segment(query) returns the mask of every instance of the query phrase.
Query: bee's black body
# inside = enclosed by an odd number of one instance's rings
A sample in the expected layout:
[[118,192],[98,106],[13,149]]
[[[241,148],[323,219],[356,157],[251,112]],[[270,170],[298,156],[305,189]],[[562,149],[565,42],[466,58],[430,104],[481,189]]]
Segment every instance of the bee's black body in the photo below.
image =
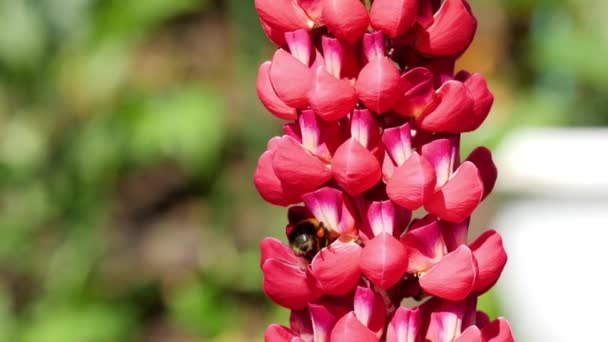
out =
[[318,251],[325,247],[329,246],[330,242],[330,232],[322,223],[315,219],[311,218],[302,220],[295,224],[288,236],[289,244],[296,255],[304,257],[311,260]]

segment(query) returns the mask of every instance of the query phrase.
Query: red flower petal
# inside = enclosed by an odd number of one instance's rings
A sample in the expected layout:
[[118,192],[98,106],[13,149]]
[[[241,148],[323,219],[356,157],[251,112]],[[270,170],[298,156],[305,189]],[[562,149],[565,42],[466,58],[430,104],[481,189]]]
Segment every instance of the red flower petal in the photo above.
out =
[[291,192],[302,194],[314,190],[324,183],[331,179],[331,170],[321,161],[306,151],[291,137],[283,136],[279,142],[272,159],[272,166],[277,178],[281,180],[281,184]]
[[474,290],[481,294],[490,289],[496,282],[500,276],[507,262],[507,255],[503,245],[501,236],[495,230],[491,230],[485,232],[480,236],[469,246],[473,252],[478,264],[479,274]]
[[500,317],[495,320],[482,329],[482,333],[485,338],[488,342],[516,342],[512,334],[511,328],[509,323],[505,318]]
[[277,304],[290,309],[301,309],[307,306],[308,302],[316,299],[311,288],[313,286],[312,279],[309,279],[305,271],[298,266],[274,259],[267,259],[262,266],[264,278],[263,285],[263,289],[267,296]]
[[466,329],[465,329],[463,333],[455,339],[454,338],[453,342],[484,342],[486,341],[484,337],[483,337],[480,329],[476,326],[471,326]]
[[272,324],[267,327],[265,332],[264,339],[265,342],[289,342],[304,341],[296,335],[289,329],[283,326],[276,324]]
[[446,0],[434,16],[433,24],[425,30],[420,33],[416,41],[415,46],[417,50],[425,54],[442,56],[458,54],[466,49],[473,39],[477,26],[477,21],[471,12],[469,4],[464,0]]
[[443,219],[451,222],[458,223],[463,221],[470,216],[481,200],[484,190],[482,181],[476,166],[469,161],[465,161],[456,171],[447,183],[430,197],[425,204],[425,209],[429,212]]
[[324,248],[314,257],[311,266],[311,272],[317,280],[318,287],[325,293],[332,295],[344,295],[352,290],[358,282],[361,272],[359,265],[361,251],[361,247],[355,243],[343,243],[338,240],[330,245],[330,248]]
[[383,32],[388,36],[393,38],[407,31],[413,24],[416,18],[417,8],[417,0],[377,0],[373,2],[370,12],[370,19],[371,23],[374,28]]
[[404,307],[399,307],[395,313],[387,329],[386,342],[415,342],[419,341],[419,333],[421,329],[421,321],[422,319],[420,310],[416,307],[412,309]]
[[261,268],[265,261],[271,258],[275,259],[296,265],[300,263],[299,259],[287,245],[279,240],[271,237],[268,237],[263,239],[260,245],[261,254],[260,263]]
[[348,42],[352,45],[361,37],[366,30],[369,24],[369,18],[367,10],[363,4],[358,0],[325,0],[323,8],[323,20],[326,26],[333,35]]
[[479,327],[481,329],[485,328],[490,322],[490,320],[489,315],[482,311],[477,311],[476,314],[475,321],[475,325]]
[[454,250],[460,246],[467,243],[468,227],[469,229],[470,218],[458,223],[449,222],[443,220],[439,221],[443,238],[448,252],[450,252]]
[[435,105],[436,98],[433,84],[434,74],[425,68],[420,67],[416,67],[402,74],[400,78],[400,90],[403,94],[399,98],[394,106],[393,110],[402,115],[409,117],[419,117],[427,108]]
[[323,119],[329,121],[335,121],[349,114],[354,108],[357,102],[357,98],[354,89],[346,79],[337,79],[329,74],[323,66],[318,66],[314,72],[314,76],[311,87],[308,94],[308,98],[311,108]]
[[260,18],[260,22],[263,30],[268,38],[278,46],[282,46],[285,42],[284,31],[279,28],[273,26],[267,22]]
[[318,25],[323,25],[322,18],[322,12],[323,0],[298,0],[298,4],[302,7],[308,16],[315,21]]
[[408,252],[408,273],[414,273],[423,272],[428,270],[434,265],[438,263],[447,252],[446,246],[440,230],[440,223],[434,220],[429,223],[418,227],[410,227],[410,230],[402,237],[402,241]]
[[276,175],[272,167],[272,161],[274,152],[270,151],[266,151],[259,158],[254,177],[254,185],[263,199],[272,204],[283,206],[296,203],[300,201],[299,195],[292,192],[285,188],[278,177]]
[[482,146],[472,151],[470,155],[467,157],[467,161],[472,162],[476,166],[478,170],[483,183],[484,191],[482,198],[482,200],[492,191],[495,185],[497,178],[497,169],[493,161],[491,151],[486,148]]
[[458,248],[454,251],[445,255],[438,264],[420,277],[420,286],[427,292],[433,295],[446,299],[454,301],[461,300],[467,297],[474,288],[477,275],[477,271],[474,258],[470,249],[463,245]]
[[401,166],[394,170],[392,177],[388,181],[386,190],[389,198],[401,206],[411,210],[416,210],[430,197],[434,189],[436,180],[434,170],[431,164],[415,152]]
[[285,103],[289,106],[296,108],[303,108],[309,105],[307,94],[311,86],[311,74],[310,69],[295,57],[283,49],[278,49],[275,53],[273,57],[269,72],[270,80],[277,96]]
[[380,165],[377,159],[355,139],[350,138],[337,149],[332,160],[332,168],[334,177],[337,182],[345,191],[351,195],[357,195],[369,189],[377,183],[381,177],[381,170]]
[[358,76],[355,86],[357,95],[362,102],[370,109],[380,114],[386,112],[391,109],[397,100],[399,93],[400,72],[396,65],[386,57],[379,57],[371,60],[362,68]]
[[274,115],[281,119],[290,120],[297,120],[297,113],[295,109],[285,104],[276,94],[270,80],[269,71],[271,63],[266,61],[265,63],[261,64],[258,73],[256,84],[256,88],[258,96],[265,107],[269,111]]
[[255,7],[261,19],[270,25],[284,32],[290,31],[294,31],[298,29],[310,29],[314,26],[314,22],[310,19],[299,5],[297,0],[283,0],[279,1],[271,0],[255,0]]
[[479,74],[475,73],[468,77],[464,83],[464,84],[474,102],[472,114],[468,121],[469,125],[464,129],[467,131],[472,131],[477,129],[485,120],[489,113],[494,100],[493,95],[490,91],[484,78]]
[[359,321],[353,312],[350,312],[339,320],[332,331],[331,337],[330,341],[346,341],[369,342],[378,342],[379,338]]
[[455,81],[447,81],[437,90],[436,94],[439,99],[439,104],[431,111],[416,118],[421,128],[430,131],[440,132],[459,133],[468,131],[470,116],[474,103],[467,90],[461,82]]
[[397,283],[403,276],[408,268],[407,257],[407,252],[404,246],[393,236],[388,233],[384,232],[367,242],[362,251],[360,264],[362,271],[373,284],[383,289],[387,289]]

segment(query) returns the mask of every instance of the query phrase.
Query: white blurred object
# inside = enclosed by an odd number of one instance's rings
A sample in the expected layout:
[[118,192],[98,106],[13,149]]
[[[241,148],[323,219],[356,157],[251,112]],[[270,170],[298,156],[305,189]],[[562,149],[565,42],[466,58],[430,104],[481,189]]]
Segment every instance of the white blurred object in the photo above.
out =
[[608,179],[608,130],[590,129],[530,129],[512,134],[496,152],[496,159],[499,171],[499,190],[524,195],[511,198],[498,212],[494,226],[500,229],[509,257],[509,261],[498,286],[498,292],[505,308],[505,314],[510,321],[519,342],[537,342],[608,341],[605,332],[608,302]]
[[498,162],[499,176],[498,189],[502,191],[561,195],[584,196],[601,194],[608,195],[608,129],[578,128],[552,128],[550,129],[528,129],[517,131],[506,139],[496,152]]

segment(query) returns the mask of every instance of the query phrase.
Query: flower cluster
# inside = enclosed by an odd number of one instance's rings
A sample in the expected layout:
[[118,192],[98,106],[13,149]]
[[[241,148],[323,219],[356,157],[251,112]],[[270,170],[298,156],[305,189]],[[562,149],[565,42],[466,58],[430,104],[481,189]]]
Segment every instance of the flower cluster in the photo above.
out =
[[[253,181],[260,195],[269,203],[288,207],[287,243],[268,237],[261,242],[261,266],[264,276],[264,291],[275,303],[292,310],[290,327],[271,325],[266,330],[266,341],[488,341],[514,341],[508,322],[501,317],[491,322],[486,314],[476,310],[477,297],[492,288],[508,260],[499,233],[490,230],[468,244],[469,217],[493,187],[498,175],[489,150],[479,146],[462,162],[459,145],[461,133],[473,131],[483,124],[494,99],[482,75],[454,70],[455,61],[472,41],[478,23],[465,0],[254,0],[263,27],[269,38],[279,46],[271,60],[260,65],[256,87],[260,100],[273,115],[286,121],[282,136],[272,138],[258,162]],[[401,304],[406,297],[421,304],[409,308]]]

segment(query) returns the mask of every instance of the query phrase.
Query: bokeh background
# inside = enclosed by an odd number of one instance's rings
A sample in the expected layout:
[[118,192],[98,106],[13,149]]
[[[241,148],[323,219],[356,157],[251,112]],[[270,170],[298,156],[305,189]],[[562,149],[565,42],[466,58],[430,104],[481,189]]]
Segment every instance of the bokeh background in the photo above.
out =
[[[260,29],[251,0],[0,0],[0,341],[61,342],[148,341],[154,342],[233,341],[259,341],[268,322],[286,322],[288,312],[273,305],[262,295],[258,243],[265,235],[282,236],[286,210],[268,205],[258,197],[251,180],[256,161],[271,136],[279,134],[281,122],[265,112],[256,97],[254,85],[258,65],[274,52]],[[470,0],[480,24],[475,42],[459,63],[462,68],[486,74],[496,98],[492,114],[480,131],[464,136],[464,153],[481,143],[495,149],[511,133],[523,127],[605,126],[608,122],[608,23],[605,19],[608,3],[604,0]],[[476,214],[473,227],[484,228],[512,195],[497,193]],[[482,305],[494,317],[502,313],[506,297],[492,292],[482,298]]]

